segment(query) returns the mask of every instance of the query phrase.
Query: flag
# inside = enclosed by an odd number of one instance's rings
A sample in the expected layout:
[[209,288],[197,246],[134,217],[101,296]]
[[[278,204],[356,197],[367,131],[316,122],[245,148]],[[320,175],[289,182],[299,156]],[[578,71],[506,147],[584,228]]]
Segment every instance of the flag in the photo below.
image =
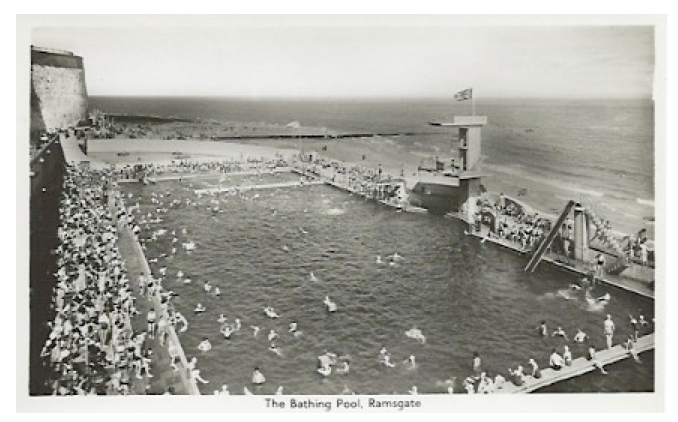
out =
[[461,101],[465,100],[473,98],[472,97],[472,88],[470,88],[461,91],[455,94],[454,93],[454,97],[457,101]]

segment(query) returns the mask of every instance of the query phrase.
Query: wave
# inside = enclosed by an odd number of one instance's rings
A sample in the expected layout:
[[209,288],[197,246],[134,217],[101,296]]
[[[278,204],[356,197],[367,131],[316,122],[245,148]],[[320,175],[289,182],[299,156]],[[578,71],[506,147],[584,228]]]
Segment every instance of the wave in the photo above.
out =
[[525,170],[521,170],[511,166],[508,166],[492,164],[487,166],[494,170],[499,172],[517,176],[530,181],[554,187],[579,193],[600,198],[605,196],[605,194],[588,188],[573,185],[563,181],[556,179],[549,180],[544,178],[544,176],[538,175]]
[[654,200],[638,198],[637,197],[636,202],[639,204],[651,207],[654,207],[655,205],[655,204]]

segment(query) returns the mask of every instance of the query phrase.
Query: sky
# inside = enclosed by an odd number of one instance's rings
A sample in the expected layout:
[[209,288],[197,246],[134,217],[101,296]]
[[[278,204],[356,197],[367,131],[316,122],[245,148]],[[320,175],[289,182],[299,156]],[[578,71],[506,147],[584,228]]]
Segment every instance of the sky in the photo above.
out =
[[84,58],[89,95],[273,97],[448,97],[457,91],[472,87],[476,98],[522,97],[527,98],[652,98],[655,55],[654,28],[647,26],[422,26],[275,25],[242,26],[226,25],[161,26],[143,25],[107,26],[33,27],[30,44],[73,51]]

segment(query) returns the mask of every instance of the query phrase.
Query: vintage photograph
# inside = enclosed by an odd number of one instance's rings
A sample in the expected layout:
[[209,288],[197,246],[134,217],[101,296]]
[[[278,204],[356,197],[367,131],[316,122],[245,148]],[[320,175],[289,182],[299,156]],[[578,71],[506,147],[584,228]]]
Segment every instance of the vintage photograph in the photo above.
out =
[[664,140],[657,137],[658,54],[660,17],[636,21],[572,18],[546,25],[537,18],[487,25],[476,19],[423,22],[421,17],[349,21],[347,17],[308,17],[303,25],[269,16],[261,21],[194,17],[183,26],[157,18],[158,25],[74,24],[75,16],[62,25],[23,18],[30,27],[30,42],[16,47],[31,60],[25,93],[30,125],[17,135],[28,159],[29,281],[26,329],[28,340],[27,396],[268,395],[260,409],[276,407],[328,410],[326,406],[383,409],[419,407],[416,396],[593,393],[656,394],[661,364],[655,363],[656,317],[655,294],[661,292],[659,231],[656,151]]

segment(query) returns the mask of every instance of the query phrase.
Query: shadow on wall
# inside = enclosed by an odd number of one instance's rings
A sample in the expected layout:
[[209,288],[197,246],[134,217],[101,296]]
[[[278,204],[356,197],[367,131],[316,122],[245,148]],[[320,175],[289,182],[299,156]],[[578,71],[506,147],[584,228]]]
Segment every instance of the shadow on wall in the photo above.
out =
[[30,145],[38,145],[41,134],[46,131],[46,127],[43,116],[41,101],[37,94],[33,81],[31,79],[30,108]]

